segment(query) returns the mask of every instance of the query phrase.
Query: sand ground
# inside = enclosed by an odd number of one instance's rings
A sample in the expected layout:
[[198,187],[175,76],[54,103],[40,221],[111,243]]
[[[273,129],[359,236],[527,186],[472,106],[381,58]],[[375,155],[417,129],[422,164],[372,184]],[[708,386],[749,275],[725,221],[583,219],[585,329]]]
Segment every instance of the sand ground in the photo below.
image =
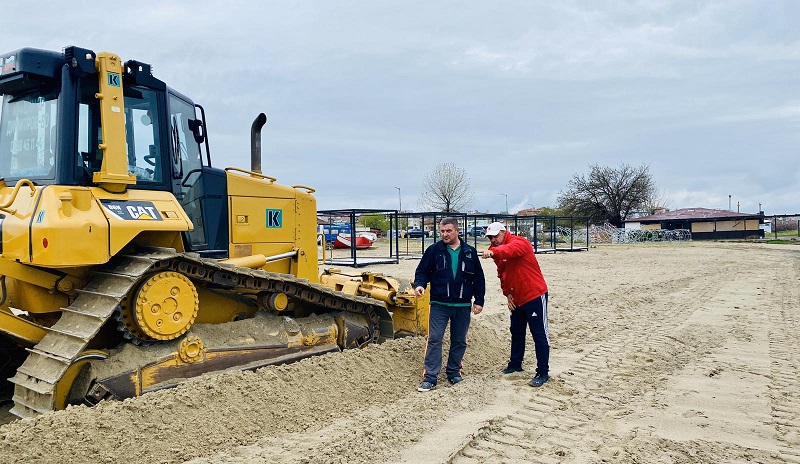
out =
[[[288,365],[198,379],[177,388],[122,402],[107,402],[94,408],[77,407],[36,418],[16,421],[0,427],[0,462],[40,463],[165,462],[220,463],[447,463],[598,462],[641,463],[800,462],[800,247],[698,242],[599,246],[584,252],[538,255],[550,288],[551,381],[537,390],[526,385],[532,373],[500,376],[508,354],[508,315],[492,261],[485,261],[488,292],[485,312],[473,318],[464,365],[466,382],[450,388],[444,381],[432,393],[418,393],[424,344],[422,338],[408,338]],[[361,270],[411,277],[417,260],[402,260],[399,264],[369,266]],[[535,366],[531,342],[524,367]]]

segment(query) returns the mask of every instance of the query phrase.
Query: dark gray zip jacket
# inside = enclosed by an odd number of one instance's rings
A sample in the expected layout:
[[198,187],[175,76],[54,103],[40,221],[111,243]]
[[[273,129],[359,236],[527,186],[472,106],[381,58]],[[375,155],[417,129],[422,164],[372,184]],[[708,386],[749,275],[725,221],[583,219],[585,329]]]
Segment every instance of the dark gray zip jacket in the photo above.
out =
[[432,302],[451,303],[473,303],[480,306],[484,306],[485,286],[485,279],[477,250],[462,240],[458,261],[458,268],[454,278],[453,274],[450,255],[444,242],[440,240],[427,248],[415,272],[414,287],[424,287],[431,282],[430,298]]

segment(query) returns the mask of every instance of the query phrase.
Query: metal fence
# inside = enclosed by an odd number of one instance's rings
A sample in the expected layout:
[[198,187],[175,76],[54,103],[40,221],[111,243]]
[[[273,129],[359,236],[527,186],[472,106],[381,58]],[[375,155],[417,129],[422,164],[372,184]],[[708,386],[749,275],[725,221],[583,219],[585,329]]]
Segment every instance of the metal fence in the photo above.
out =
[[765,216],[764,227],[765,230],[764,239],[793,239],[800,238],[800,214],[784,214],[782,215]]
[[[501,222],[514,234],[526,237],[531,243],[536,253],[587,250],[589,241],[588,217],[527,216],[500,214],[472,214],[429,212],[400,212],[393,210],[354,209],[324,210],[318,212],[318,224],[327,244],[326,250],[320,250],[320,255],[325,254],[324,264],[352,266],[356,267],[376,263],[391,263],[403,258],[420,258],[426,249],[438,239],[438,224],[444,217],[453,216],[459,221],[462,237],[478,249],[484,249],[490,246],[489,240],[483,235],[486,226],[493,222]],[[383,243],[367,249],[357,249],[355,240],[351,241],[351,248],[334,250],[329,240],[335,238],[334,225],[347,224],[347,235],[355,233],[359,219],[363,215],[383,215],[390,229],[382,232]]]
[[651,230],[618,228],[608,223],[607,223],[601,226],[591,226],[589,229],[589,238],[591,242],[602,243],[627,243],[650,242],[659,242],[688,241],[692,239],[690,230],[686,229],[672,229],[674,230],[660,229]]

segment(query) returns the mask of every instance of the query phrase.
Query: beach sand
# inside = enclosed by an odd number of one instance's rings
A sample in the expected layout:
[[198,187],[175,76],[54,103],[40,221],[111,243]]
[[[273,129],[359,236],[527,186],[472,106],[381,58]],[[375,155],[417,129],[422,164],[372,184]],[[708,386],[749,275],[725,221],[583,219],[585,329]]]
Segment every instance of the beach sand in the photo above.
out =
[[[76,407],[35,418],[11,422],[0,427],[0,462],[39,463],[167,462],[218,463],[448,463],[598,462],[641,463],[800,462],[800,247],[742,243],[688,242],[597,246],[587,251],[537,255],[550,289],[551,380],[539,389],[528,386],[536,362],[530,337],[523,373],[502,377],[509,350],[508,314],[492,260],[483,261],[487,279],[487,302],[483,314],[473,317],[464,364],[465,382],[452,387],[441,381],[437,390],[418,394],[425,340],[417,336],[262,370],[204,377],[172,389],[121,402],[106,402],[94,408]],[[418,260],[403,260],[398,264],[376,265],[358,269],[411,278]]]

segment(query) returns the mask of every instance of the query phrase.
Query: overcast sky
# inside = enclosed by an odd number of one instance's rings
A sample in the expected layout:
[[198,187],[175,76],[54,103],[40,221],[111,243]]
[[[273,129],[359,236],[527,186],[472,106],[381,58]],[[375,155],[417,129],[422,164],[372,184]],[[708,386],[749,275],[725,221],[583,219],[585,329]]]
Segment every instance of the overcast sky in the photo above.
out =
[[728,209],[751,213],[761,207],[767,214],[800,213],[800,1],[500,1],[496,2],[364,1],[230,1],[139,1],[135,8],[122,8],[132,2],[63,1],[31,9],[29,1],[4,4],[0,41],[5,53],[25,46],[57,50],[71,44],[153,64],[155,75],[206,108],[213,165],[249,167],[249,125],[260,111],[269,115],[263,141],[263,171],[286,184],[304,184],[316,188],[319,209],[360,208],[396,209],[401,198],[403,209],[422,210],[418,202],[423,177],[442,162],[455,162],[467,171],[475,197],[470,209],[492,212],[504,210],[507,196],[509,210],[555,205],[558,195],[575,173],[585,174],[590,166],[647,165],[670,209],[693,207]]

